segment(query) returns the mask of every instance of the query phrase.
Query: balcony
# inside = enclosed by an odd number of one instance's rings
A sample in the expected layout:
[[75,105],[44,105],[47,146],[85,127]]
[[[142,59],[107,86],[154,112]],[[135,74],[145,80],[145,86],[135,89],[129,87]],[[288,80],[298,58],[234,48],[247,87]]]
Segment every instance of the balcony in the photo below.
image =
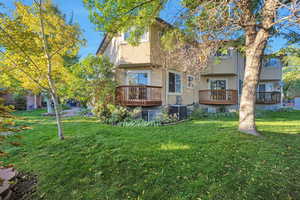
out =
[[280,104],[281,102],[281,92],[257,92],[256,97],[256,104]]
[[117,104],[124,106],[139,106],[143,107],[150,106],[158,106],[162,105],[162,100],[161,95],[162,87],[158,86],[149,86],[139,85],[135,86],[123,85],[122,86],[118,86],[116,89],[116,98]]
[[200,90],[199,93],[199,102],[200,104],[217,105],[232,105],[237,104],[238,98],[237,90]]

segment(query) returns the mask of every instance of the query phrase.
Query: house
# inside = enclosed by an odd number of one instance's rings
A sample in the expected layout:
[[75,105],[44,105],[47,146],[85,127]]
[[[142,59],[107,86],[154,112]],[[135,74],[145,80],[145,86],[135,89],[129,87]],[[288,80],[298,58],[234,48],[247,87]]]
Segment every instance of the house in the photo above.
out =
[[31,92],[27,92],[27,94],[25,95],[16,94],[12,93],[8,90],[3,88],[0,88],[0,99],[1,97],[4,101],[4,104],[7,105],[12,105],[14,106],[16,110],[32,110],[37,109],[42,107],[42,96],[33,94]]
[[[139,44],[136,46],[129,45],[127,41],[130,33],[123,33],[113,37],[106,34],[100,45],[96,55],[104,55],[109,57],[111,61],[116,67],[116,79],[120,85],[117,88],[117,102],[121,105],[131,107],[139,106],[146,110],[156,112],[163,106],[180,107],[199,105],[203,108],[211,112],[215,112],[219,110],[234,110],[238,109],[239,101],[242,91],[242,82],[244,74],[245,60],[243,56],[234,49],[229,49],[226,54],[219,54],[217,58],[221,62],[215,62],[216,57],[211,57],[205,70],[199,71],[187,71],[185,66],[176,67],[171,65],[167,66],[163,65],[164,61],[164,56],[160,38],[163,29],[169,26],[165,21],[158,19],[142,37]],[[282,72],[280,63],[274,60],[270,60],[269,62],[265,62],[261,72],[257,95],[257,106],[263,108],[268,108],[273,109],[281,105],[281,80]]]

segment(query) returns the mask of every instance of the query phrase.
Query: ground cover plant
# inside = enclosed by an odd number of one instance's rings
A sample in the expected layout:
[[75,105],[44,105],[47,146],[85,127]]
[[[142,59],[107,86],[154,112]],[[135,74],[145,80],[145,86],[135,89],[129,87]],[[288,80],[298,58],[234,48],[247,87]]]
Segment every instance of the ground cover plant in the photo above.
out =
[[[66,139],[62,142],[55,137],[55,119],[51,117],[41,117],[42,111],[18,112],[17,124],[33,127],[16,134],[22,137],[20,146],[5,146],[10,157],[4,158],[5,163],[13,163],[20,170],[38,175],[38,183],[37,192],[33,199],[86,199],[141,199],[237,199],[299,199],[300,195],[300,136],[300,111],[278,112],[268,112],[257,119],[258,130],[262,133],[264,137],[257,137],[241,134],[237,131],[238,119],[233,117],[213,118],[189,121],[171,126],[149,127],[122,127],[100,124],[96,118],[74,117],[63,119]],[[7,139],[16,141],[19,137],[11,136]]]

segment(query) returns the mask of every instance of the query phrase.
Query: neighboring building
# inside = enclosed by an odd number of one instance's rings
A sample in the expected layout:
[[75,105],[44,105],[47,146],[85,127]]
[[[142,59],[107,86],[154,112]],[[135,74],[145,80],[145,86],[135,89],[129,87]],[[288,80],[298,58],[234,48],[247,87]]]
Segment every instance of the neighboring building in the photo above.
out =
[[[163,55],[161,45],[161,30],[170,25],[159,18],[156,23],[149,28],[149,30],[142,38],[139,45],[133,46],[127,43],[128,33],[121,34],[115,37],[105,36],[97,52],[97,55],[104,55],[109,57],[111,61],[116,67],[116,79],[119,84],[117,91],[117,100],[120,105],[133,107],[137,106],[142,107],[146,110],[157,110],[162,106],[177,106],[179,105],[188,106],[197,104],[211,112],[219,111],[218,109],[234,110],[238,109],[239,101],[242,91],[242,83],[244,72],[245,61],[243,56],[233,49],[229,50],[227,55],[218,55],[220,62],[215,62],[215,57],[211,57],[205,70],[197,73],[186,71],[184,66],[180,67],[169,66],[163,67]],[[269,107],[272,108],[281,104],[281,80],[282,72],[280,63],[272,61],[265,63],[262,68],[258,90],[257,99],[258,106],[265,108]]]
[[34,110],[40,108],[42,108],[42,96],[40,95],[36,95],[31,93],[28,93],[27,97],[26,95],[26,110]]
[[0,91],[2,91],[1,95],[0,93],[0,98],[4,99],[4,104],[7,105],[12,105],[18,110],[32,110],[37,109],[42,107],[42,96],[40,95],[35,95],[30,92],[28,92],[26,96],[20,95],[15,95],[7,90],[3,89],[0,88]]

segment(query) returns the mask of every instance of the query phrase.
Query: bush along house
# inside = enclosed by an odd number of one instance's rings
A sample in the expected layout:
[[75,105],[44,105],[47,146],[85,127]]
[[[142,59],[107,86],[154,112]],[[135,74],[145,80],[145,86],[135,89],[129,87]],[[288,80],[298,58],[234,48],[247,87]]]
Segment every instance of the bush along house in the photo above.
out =
[[[219,53],[209,59],[207,67],[202,71],[192,73],[186,70],[184,66],[175,68],[171,65],[166,67],[162,65],[163,59],[161,41],[162,29],[171,25],[160,19],[156,21],[141,38],[138,45],[130,45],[127,41],[130,35],[129,32],[120,34],[116,36],[110,36],[106,34],[97,51],[97,55],[101,55],[109,57],[111,62],[116,66],[115,77],[119,85],[116,89],[116,99],[118,104],[127,107],[142,107],[146,119],[150,120],[155,118],[162,108],[167,107],[171,113],[178,113],[181,118],[185,118],[189,110],[193,109],[193,107],[198,106],[209,112],[230,111],[234,111],[238,109],[239,105],[239,101],[242,91],[245,62],[244,57],[235,50],[230,48],[225,54]],[[260,82],[257,89],[257,107],[261,109],[273,109],[281,106],[281,84],[282,72],[280,62],[276,59],[271,59],[263,64],[260,77]],[[219,61],[215,62],[216,57]]]

